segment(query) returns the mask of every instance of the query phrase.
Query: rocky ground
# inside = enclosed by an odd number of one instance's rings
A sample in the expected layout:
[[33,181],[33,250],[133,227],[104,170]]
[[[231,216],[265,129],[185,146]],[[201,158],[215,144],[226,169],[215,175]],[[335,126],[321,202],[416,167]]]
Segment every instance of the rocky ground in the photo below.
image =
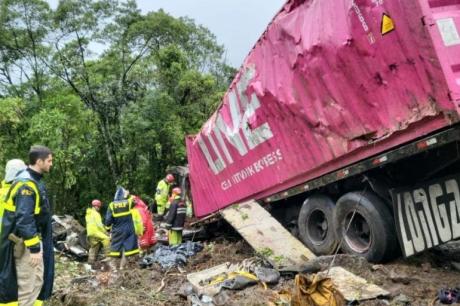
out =
[[[54,295],[49,304],[54,305],[190,305],[187,297],[181,294],[187,282],[186,277],[187,273],[198,271],[226,262],[237,263],[256,254],[244,240],[226,237],[204,242],[204,250],[190,258],[188,264],[181,270],[174,268],[168,271],[162,271],[160,267],[155,265],[147,269],[140,269],[134,261],[127,269],[114,273],[109,271],[106,264],[95,265],[95,272],[87,265],[73,261],[63,256],[57,256],[57,265]],[[409,259],[399,259],[383,265],[373,265],[359,258],[345,255],[338,255],[335,261],[335,265],[341,266],[390,292],[390,297],[362,302],[358,305],[440,305],[435,299],[438,289],[445,287],[460,287],[460,273],[453,268],[452,261],[460,259],[460,243],[454,243],[447,247],[433,250]],[[276,293],[282,290],[292,290],[294,286],[294,279],[285,276],[277,285],[265,289],[259,284],[240,291],[223,290],[217,297],[215,304],[228,305],[284,305]],[[324,268],[330,263],[332,257],[325,257],[319,261]]]

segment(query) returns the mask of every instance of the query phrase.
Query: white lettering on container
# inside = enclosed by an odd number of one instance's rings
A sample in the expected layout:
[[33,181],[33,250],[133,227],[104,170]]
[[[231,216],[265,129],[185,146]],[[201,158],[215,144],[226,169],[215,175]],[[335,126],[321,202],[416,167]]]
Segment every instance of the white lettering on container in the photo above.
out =
[[[207,142],[202,138],[198,138],[198,143],[213,173],[217,175],[229,165],[233,163],[235,158],[231,153],[227,145],[226,141],[235,148],[240,156],[245,156],[249,151],[254,149],[259,145],[272,138],[273,136],[272,130],[267,122],[262,122],[258,126],[254,126],[249,122],[254,122],[256,117],[256,111],[261,105],[259,99],[255,93],[252,93],[249,99],[246,92],[250,82],[255,77],[255,71],[253,67],[248,67],[234,89],[229,92],[227,96],[231,119],[231,127],[226,123],[221,113],[219,113],[216,119],[216,126],[206,135],[202,133],[199,137],[206,138]],[[247,177],[247,173],[242,173],[241,176]],[[239,180],[242,178],[238,177],[233,180]],[[213,140],[217,138],[217,143]]]

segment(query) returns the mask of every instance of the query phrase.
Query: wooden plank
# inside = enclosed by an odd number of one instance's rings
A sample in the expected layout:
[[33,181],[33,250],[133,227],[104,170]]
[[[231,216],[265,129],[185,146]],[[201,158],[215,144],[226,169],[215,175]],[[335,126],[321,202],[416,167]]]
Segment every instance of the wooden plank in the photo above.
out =
[[234,205],[221,211],[223,218],[229,222],[258,253],[262,255],[277,269],[281,271],[301,271],[309,260],[317,257],[298,240],[289,233],[283,226],[255,201],[249,201],[243,203]]

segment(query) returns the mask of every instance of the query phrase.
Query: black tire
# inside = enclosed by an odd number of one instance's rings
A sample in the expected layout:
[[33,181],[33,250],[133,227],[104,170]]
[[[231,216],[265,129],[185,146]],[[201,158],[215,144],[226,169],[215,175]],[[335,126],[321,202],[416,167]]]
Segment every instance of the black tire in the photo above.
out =
[[[343,237],[341,248],[345,253],[362,256],[371,262],[381,262],[390,259],[400,253],[395,229],[393,216],[388,206],[382,199],[372,192],[367,191],[363,192],[358,191],[347,193],[338,199],[334,215],[335,232],[339,240]],[[346,230],[352,216],[354,216],[347,233]],[[355,216],[353,215],[356,208]]]
[[299,233],[300,238],[305,245],[314,253],[317,255],[328,255],[333,254],[337,245],[337,241],[335,233],[335,228],[333,224],[333,213],[335,206],[333,201],[327,196],[319,194],[317,195],[312,195],[305,200],[300,211],[298,219]]

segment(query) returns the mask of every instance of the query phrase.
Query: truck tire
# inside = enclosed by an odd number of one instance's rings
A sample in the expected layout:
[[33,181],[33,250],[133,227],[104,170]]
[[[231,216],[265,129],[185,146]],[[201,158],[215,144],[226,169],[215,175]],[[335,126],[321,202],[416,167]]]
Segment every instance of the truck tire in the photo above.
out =
[[[341,247],[345,253],[362,256],[371,262],[382,262],[398,254],[398,245],[394,222],[392,214],[389,208],[382,199],[372,192],[367,191],[363,192],[349,192],[338,199],[334,213],[335,232],[338,239],[343,239]],[[347,233],[347,227],[356,208],[356,211]]]
[[329,255],[333,253],[337,245],[337,241],[335,233],[335,229],[333,223],[333,213],[335,206],[333,201],[328,196],[317,194],[309,197],[305,200],[300,211],[298,219],[299,233],[300,238],[303,242],[311,251],[317,255]]

